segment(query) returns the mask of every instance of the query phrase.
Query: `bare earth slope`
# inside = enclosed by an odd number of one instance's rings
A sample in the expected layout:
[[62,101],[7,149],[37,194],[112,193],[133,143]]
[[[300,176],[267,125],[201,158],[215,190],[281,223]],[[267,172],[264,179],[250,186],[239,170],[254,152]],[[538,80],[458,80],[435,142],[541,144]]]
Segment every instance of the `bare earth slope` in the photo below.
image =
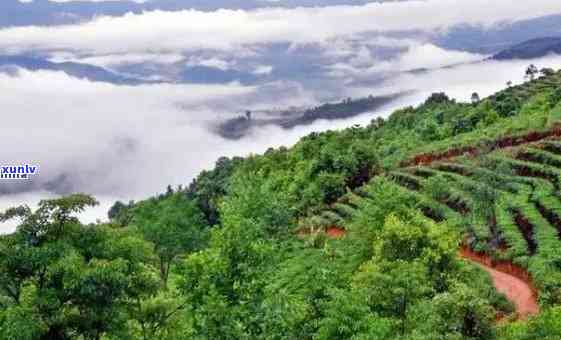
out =
[[494,284],[498,292],[503,293],[509,300],[515,304],[517,312],[520,318],[524,319],[531,315],[535,315],[539,313],[539,308],[532,290],[527,283],[516,277],[499,271],[481,264],[478,264],[490,274],[494,282]]
[[[517,270],[513,270],[511,266],[499,266],[494,267],[490,266],[487,260],[482,258],[480,254],[474,254],[473,252],[462,249],[460,256],[476,264],[489,273],[492,278],[497,291],[504,294],[507,298],[510,301],[516,306],[516,310],[520,319],[526,319],[527,317],[535,315],[539,313],[539,306],[537,302],[535,290],[529,281],[522,278],[525,275],[514,275],[508,272],[517,272]],[[502,267],[507,268],[502,271]]]

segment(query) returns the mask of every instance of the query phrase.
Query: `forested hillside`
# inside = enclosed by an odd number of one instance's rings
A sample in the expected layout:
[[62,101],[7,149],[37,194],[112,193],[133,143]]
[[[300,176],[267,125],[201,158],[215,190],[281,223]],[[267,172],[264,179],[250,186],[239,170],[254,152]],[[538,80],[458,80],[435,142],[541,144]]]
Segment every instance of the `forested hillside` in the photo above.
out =
[[[0,238],[0,339],[561,339],[561,73],[545,69],[539,77],[535,68],[529,68],[528,81],[481,100],[475,92],[471,103],[459,103],[437,92],[420,105],[395,111],[388,119],[375,119],[368,126],[311,134],[290,148],[269,149],[264,155],[219,160],[213,170],[203,172],[189,185],[140,202],[116,203],[109,213],[110,223],[83,225],[73,215],[97,203],[91,196],[80,194],[42,202],[36,210],[18,206],[3,213],[0,220],[16,218],[21,222],[16,233]],[[496,291],[491,278],[481,267],[457,255],[464,248],[495,263],[507,264],[534,287],[541,313],[527,319],[518,316],[512,303]]]
[[542,57],[551,54],[558,54],[561,50],[561,38],[557,37],[546,37],[542,38],[532,39],[519,44],[515,45],[496,54],[491,58],[498,60],[521,59],[529,59]]

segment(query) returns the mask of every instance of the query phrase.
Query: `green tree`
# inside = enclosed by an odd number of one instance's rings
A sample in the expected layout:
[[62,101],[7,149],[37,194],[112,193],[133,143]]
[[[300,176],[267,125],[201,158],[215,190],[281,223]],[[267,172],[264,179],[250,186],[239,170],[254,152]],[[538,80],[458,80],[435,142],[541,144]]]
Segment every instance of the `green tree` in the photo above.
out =
[[317,334],[314,338],[327,340],[332,339],[370,339],[374,340],[379,339],[388,339],[394,336],[395,322],[389,318],[383,318],[372,312],[367,303],[367,297],[356,290],[346,290],[339,289],[333,290],[329,293],[329,300],[322,306],[325,315],[319,323],[319,328]]
[[289,227],[294,221],[294,208],[290,206],[291,197],[286,191],[281,190],[277,187],[276,178],[268,177],[258,172],[240,173],[233,176],[231,183],[230,192],[228,196],[222,203],[220,209],[222,220],[224,225],[233,224],[238,224],[243,221],[252,222],[259,226],[268,236],[285,235],[289,231]]
[[122,226],[127,226],[130,222],[132,218],[132,214],[131,211],[135,204],[133,200],[126,204],[118,200],[108,211],[108,218],[113,222],[115,222]]
[[430,285],[427,268],[420,261],[406,262],[402,260],[377,264],[373,260],[362,266],[359,272],[355,275],[354,282],[354,287],[365,295],[372,312],[378,313],[382,316],[396,318],[400,323],[400,333],[404,334],[406,329],[406,319],[411,307],[421,299],[430,296],[432,289]]
[[[2,219],[21,217],[16,233],[0,238],[0,271],[3,283],[1,293],[0,317],[3,334],[20,334],[24,337],[40,339],[68,339],[73,338],[98,339],[107,334],[123,337],[128,335],[128,328],[123,326],[127,322],[130,309],[134,301],[154,293],[157,287],[153,272],[143,264],[151,255],[149,246],[140,239],[128,237],[126,233],[101,226],[83,226],[73,214],[97,203],[93,198],[86,195],[77,194],[55,199],[42,201],[35,212],[26,207],[10,209],[2,215]],[[30,327],[27,320],[34,323]]]
[[222,229],[213,229],[209,248],[189,256],[182,265],[179,289],[195,315],[193,323],[195,337],[203,339],[229,339],[252,338],[262,333],[264,289],[267,276],[274,267],[275,248],[272,243],[265,241],[263,230],[252,221],[226,218]]
[[165,288],[167,285],[171,266],[178,256],[203,248],[206,242],[208,233],[208,227],[205,222],[204,216],[194,201],[189,199],[181,192],[170,194],[160,199],[154,198],[138,203],[134,209],[132,223],[145,239],[153,243],[155,252],[158,257],[160,276]]
[[216,161],[214,169],[210,171],[203,171],[193,181],[186,190],[188,197],[196,201],[199,207],[205,215],[208,224],[211,226],[220,223],[218,211],[221,201],[226,194],[228,189],[230,180],[236,168],[240,166],[244,163],[244,159],[237,157],[231,159],[226,157],[221,157]]
[[544,76],[549,77],[555,75],[555,70],[551,68],[541,68],[538,72]]
[[423,339],[439,338],[446,339],[494,339],[493,321],[494,317],[494,310],[489,301],[484,298],[476,291],[463,284],[454,284],[449,291],[437,295],[429,301],[425,301],[412,308],[412,312],[409,315],[409,322],[413,334],[423,335]]
[[471,100],[472,104],[476,104],[480,102],[480,97],[478,93],[477,92],[473,92],[471,96]]
[[533,64],[532,64],[528,66],[525,72],[525,77],[530,80],[533,81],[539,72],[538,68]]

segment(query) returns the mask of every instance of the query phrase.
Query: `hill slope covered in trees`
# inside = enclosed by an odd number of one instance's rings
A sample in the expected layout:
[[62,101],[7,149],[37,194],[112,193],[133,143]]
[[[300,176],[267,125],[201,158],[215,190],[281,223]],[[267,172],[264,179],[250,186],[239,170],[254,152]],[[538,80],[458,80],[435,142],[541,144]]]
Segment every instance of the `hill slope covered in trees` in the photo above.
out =
[[492,58],[498,60],[527,59],[539,58],[551,54],[561,54],[561,38],[557,37],[545,37],[529,40],[513,46],[494,55]]
[[[1,219],[20,218],[18,232],[0,238],[0,339],[516,339],[557,338],[561,337],[561,201],[561,72],[549,72],[544,76],[504,90],[488,98],[467,103],[452,101],[443,93],[434,94],[421,105],[398,110],[387,119],[375,119],[368,126],[311,134],[291,148],[281,148],[245,158],[220,159],[213,170],[201,173],[188,187],[173,189],[143,202],[117,203],[110,211],[111,223],[84,226],[72,215],[96,203],[90,196],[80,194],[42,202],[36,211],[23,206],[6,211]],[[512,304],[495,290],[491,279],[481,268],[457,256],[461,245],[498,261],[516,265],[536,287],[541,313],[526,321],[518,320]],[[346,231],[332,234],[335,226]]]

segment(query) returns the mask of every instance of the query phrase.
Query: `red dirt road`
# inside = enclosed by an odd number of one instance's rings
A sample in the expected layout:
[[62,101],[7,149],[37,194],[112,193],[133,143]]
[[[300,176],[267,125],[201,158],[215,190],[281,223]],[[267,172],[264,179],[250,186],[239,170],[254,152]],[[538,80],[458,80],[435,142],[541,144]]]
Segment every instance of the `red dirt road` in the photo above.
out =
[[530,316],[535,315],[539,313],[539,307],[533,292],[529,285],[527,283],[516,277],[499,271],[478,263],[477,264],[490,274],[492,278],[497,291],[504,294],[508,299],[510,301],[515,304],[518,315],[520,319],[525,319]]
[[531,316],[539,313],[539,307],[536,296],[536,291],[532,284],[528,274],[522,269],[510,264],[501,263],[493,267],[490,263],[490,259],[481,254],[476,253],[465,248],[460,250],[460,256],[478,265],[483,269],[490,274],[497,291],[504,294],[516,307],[519,319],[525,319]]

